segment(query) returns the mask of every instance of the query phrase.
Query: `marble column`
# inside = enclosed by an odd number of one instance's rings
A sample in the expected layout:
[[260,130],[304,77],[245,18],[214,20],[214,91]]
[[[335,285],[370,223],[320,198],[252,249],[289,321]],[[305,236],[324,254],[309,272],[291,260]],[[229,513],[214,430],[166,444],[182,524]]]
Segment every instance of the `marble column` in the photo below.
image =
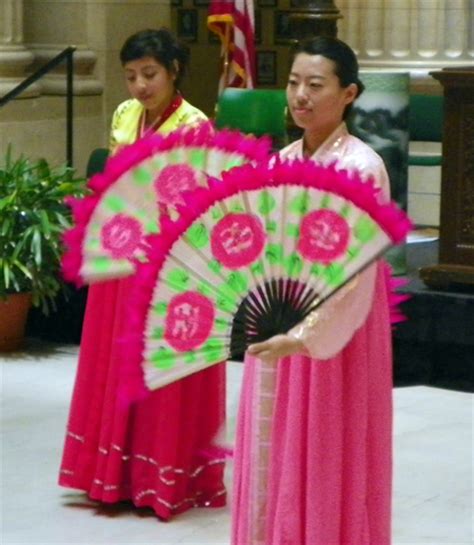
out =
[[[0,96],[3,96],[14,88],[25,79],[27,68],[32,64],[34,57],[31,51],[27,49],[23,43],[23,0],[0,0]],[[38,84],[33,84],[21,94],[19,98],[29,97],[38,95],[40,91]]]
[[[63,0],[23,0],[24,8],[25,42],[34,55],[33,70],[45,65],[60,53],[67,47],[72,45],[77,48],[73,57],[74,76],[73,85],[73,91],[75,95],[100,95],[104,87],[95,74],[97,55],[89,46],[88,21],[89,2],[67,2]],[[64,61],[45,75],[41,80],[42,93],[46,95],[66,95],[66,62]]]
[[[98,95],[102,93],[103,86],[99,80],[94,76],[94,69],[97,59],[96,54],[85,46],[76,46],[77,48],[73,56],[73,69],[74,74],[73,83],[73,95]],[[66,94],[67,83],[66,80],[66,62],[64,61],[52,70],[41,79],[41,87],[43,95],[62,95]],[[30,44],[30,48],[34,55],[34,61],[33,66],[35,69],[44,65],[53,59],[67,47],[67,44]]]
[[338,37],[350,44],[357,53],[362,68],[387,68],[410,72],[413,85],[422,80],[428,85],[439,86],[427,73],[442,67],[454,67],[473,64],[474,60],[474,0],[392,0],[386,3],[379,0],[338,0],[337,4],[343,16],[338,25]]

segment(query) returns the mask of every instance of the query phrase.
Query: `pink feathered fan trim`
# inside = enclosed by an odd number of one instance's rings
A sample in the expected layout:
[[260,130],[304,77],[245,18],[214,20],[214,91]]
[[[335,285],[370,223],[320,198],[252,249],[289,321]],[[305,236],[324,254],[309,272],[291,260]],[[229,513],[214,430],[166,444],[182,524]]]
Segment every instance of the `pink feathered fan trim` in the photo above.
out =
[[381,204],[377,201],[378,190],[370,182],[364,182],[356,175],[338,170],[333,166],[325,167],[320,166],[311,161],[293,161],[279,162],[273,158],[266,162],[255,166],[248,164],[237,167],[223,174],[223,182],[209,178],[209,185],[207,189],[199,188],[194,191],[183,194],[185,205],[179,208],[180,216],[175,222],[167,216],[161,216],[161,234],[147,237],[149,262],[138,266],[136,276],[136,294],[131,299],[134,303],[130,311],[132,336],[128,337],[126,360],[127,385],[122,399],[134,400],[136,395],[141,397],[146,389],[143,376],[140,372],[145,344],[144,335],[148,310],[160,272],[175,242],[198,218],[217,202],[232,196],[242,191],[277,187],[283,184],[316,188],[330,192],[346,198],[367,212],[384,230],[395,244],[403,240],[411,228],[411,223],[406,214],[393,203]]
[[398,323],[408,320],[406,316],[401,310],[400,305],[412,297],[408,294],[397,291],[408,284],[408,279],[405,277],[394,277],[391,265],[384,261],[383,263],[387,292],[390,315],[390,321],[393,327]]
[[66,251],[62,261],[62,271],[65,279],[79,286],[84,283],[80,273],[82,265],[82,250],[86,229],[92,215],[103,194],[124,174],[137,165],[159,151],[167,151],[180,146],[198,147],[209,150],[214,149],[242,154],[250,161],[261,162],[268,158],[271,146],[271,141],[268,137],[258,138],[244,135],[237,131],[227,130],[215,131],[213,124],[209,121],[195,126],[181,128],[165,136],[156,133],[147,136],[128,146],[121,148],[119,152],[108,159],[104,172],[95,175],[88,181],[88,187],[92,190],[93,194],[82,199],[67,199],[73,213],[74,227],[67,231],[64,236]]

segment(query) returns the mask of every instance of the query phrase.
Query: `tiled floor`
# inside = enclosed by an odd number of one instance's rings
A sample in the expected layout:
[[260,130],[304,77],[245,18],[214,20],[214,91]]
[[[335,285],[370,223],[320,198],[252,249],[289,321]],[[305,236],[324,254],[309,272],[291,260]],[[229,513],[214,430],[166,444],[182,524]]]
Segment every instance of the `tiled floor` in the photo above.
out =
[[[59,488],[56,481],[77,353],[77,347],[30,343],[26,352],[0,357],[2,393],[2,518],[1,541],[3,545],[24,544],[39,545],[84,543],[88,544],[225,545],[229,543],[229,509],[193,510],[167,523],[159,522],[149,510],[135,510],[127,506],[104,508],[88,500],[80,493]],[[395,389],[395,474],[394,497],[394,544],[399,545],[468,545],[473,543],[473,399],[472,394],[422,387]],[[229,412],[234,422],[242,364],[229,364]]]

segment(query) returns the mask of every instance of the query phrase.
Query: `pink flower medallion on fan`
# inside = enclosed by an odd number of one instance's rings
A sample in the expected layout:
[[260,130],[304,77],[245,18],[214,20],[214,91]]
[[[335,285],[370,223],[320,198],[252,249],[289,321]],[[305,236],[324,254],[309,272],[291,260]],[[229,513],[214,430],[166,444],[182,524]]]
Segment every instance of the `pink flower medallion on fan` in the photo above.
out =
[[190,191],[196,189],[198,183],[195,171],[190,166],[183,164],[177,164],[164,167],[154,181],[154,185],[159,202],[169,205],[174,206],[178,204],[184,204],[181,195],[184,191]]
[[135,218],[121,214],[117,214],[105,223],[101,231],[101,239],[103,247],[111,254],[113,258],[131,258],[139,245],[142,237],[142,228],[140,222]]
[[176,350],[182,352],[193,350],[203,344],[207,339],[213,327],[215,311],[212,302],[204,296],[197,292],[189,291],[173,297],[169,304],[166,317],[164,337],[169,344]]
[[265,242],[265,235],[263,227],[260,221],[253,215],[241,213],[229,213],[220,220],[212,230],[211,239],[211,246],[214,257],[225,266],[231,269],[237,269],[247,265],[255,261],[262,252]]
[[349,226],[345,219],[339,214],[331,210],[326,209],[322,209],[308,213],[303,219],[301,223],[300,235],[298,243],[298,250],[303,257],[313,262],[329,262],[337,258],[345,252],[348,244],[350,232]]

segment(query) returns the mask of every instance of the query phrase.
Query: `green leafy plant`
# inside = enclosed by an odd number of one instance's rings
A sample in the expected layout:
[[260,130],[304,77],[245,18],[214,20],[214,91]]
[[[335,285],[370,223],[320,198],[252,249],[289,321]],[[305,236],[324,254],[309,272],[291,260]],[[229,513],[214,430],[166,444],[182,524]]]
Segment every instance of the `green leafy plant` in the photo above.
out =
[[33,305],[39,306],[46,314],[54,303],[54,297],[64,286],[60,274],[60,262],[63,250],[62,234],[71,224],[71,214],[64,198],[71,196],[79,197],[85,194],[85,179],[75,177],[74,170],[65,166],[51,167],[45,159],[33,161],[23,156],[13,158],[10,146],[5,155],[4,162],[0,166],[0,298],[16,292],[31,292]]

